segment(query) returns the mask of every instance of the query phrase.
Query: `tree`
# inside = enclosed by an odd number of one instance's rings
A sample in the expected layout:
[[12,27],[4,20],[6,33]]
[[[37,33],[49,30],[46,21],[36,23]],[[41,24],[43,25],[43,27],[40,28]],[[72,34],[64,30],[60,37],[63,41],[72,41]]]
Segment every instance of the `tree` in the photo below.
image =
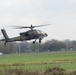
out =
[[42,44],[42,51],[48,51],[48,48],[50,44],[50,40],[47,41]]
[[64,48],[66,47],[64,42],[52,39],[50,42],[50,44],[48,48],[50,51],[57,51],[62,49],[66,49]]

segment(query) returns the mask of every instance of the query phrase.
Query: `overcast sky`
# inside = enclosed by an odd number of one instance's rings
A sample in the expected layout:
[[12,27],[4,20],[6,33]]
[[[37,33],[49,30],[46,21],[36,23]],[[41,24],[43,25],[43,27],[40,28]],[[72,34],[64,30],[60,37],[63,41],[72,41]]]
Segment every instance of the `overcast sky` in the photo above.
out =
[[26,26],[30,26],[31,24],[34,25],[51,24],[53,25],[50,26],[38,28],[37,29],[41,30],[47,33],[48,35],[48,36],[45,40],[53,39],[62,40],[68,39],[72,40],[76,40],[76,0],[0,0],[0,29],[3,28],[5,28],[10,38],[11,37],[19,35],[18,33],[22,32],[27,30],[28,29],[19,30],[11,29],[6,26],[10,26],[16,25],[20,26],[18,25],[22,26],[24,25]]

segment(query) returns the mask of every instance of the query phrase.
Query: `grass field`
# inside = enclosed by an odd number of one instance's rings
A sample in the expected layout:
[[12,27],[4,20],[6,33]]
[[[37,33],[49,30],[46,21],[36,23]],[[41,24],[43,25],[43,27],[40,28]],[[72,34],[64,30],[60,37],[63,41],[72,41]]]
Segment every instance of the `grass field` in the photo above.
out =
[[63,52],[65,53],[59,52],[55,52],[57,53],[51,52],[53,53],[49,52],[51,53],[32,53],[18,54],[9,54],[1,56],[0,57],[0,67],[1,71],[3,69],[8,69],[12,68],[10,69],[17,68],[23,69],[36,70],[44,70],[49,67],[52,67],[50,68],[54,67],[58,67],[66,69],[68,71],[76,71],[76,52]]

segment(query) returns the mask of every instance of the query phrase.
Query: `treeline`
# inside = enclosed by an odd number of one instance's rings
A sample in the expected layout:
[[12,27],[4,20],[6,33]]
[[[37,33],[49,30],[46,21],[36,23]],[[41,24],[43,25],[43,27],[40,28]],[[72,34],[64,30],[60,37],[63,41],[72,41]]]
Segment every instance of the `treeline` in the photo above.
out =
[[34,44],[33,45],[30,41],[30,43],[28,42],[24,42],[18,43],[20,42],[7,43],[7,45],[3,45],[5,44],[2,42],[0,42],[0,52],[5,53],[3,54],[17,53],[21,53],[34,52],[46,52],[57,51],[61,51],[72,50],[76,50],[76,41],[74,40],[67,40],[61,41],[53,39],[51,40],[49,40],[45,42],[40,44],[37,42]]

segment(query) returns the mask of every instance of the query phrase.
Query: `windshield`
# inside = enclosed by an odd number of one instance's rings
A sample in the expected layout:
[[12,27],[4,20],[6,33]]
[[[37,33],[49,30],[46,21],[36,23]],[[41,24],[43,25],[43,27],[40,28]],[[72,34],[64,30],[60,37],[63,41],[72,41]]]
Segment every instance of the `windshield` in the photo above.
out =
[[46,34],[42,31],[38,30],[37,31],[40,35],[41,33],[44,34]]

